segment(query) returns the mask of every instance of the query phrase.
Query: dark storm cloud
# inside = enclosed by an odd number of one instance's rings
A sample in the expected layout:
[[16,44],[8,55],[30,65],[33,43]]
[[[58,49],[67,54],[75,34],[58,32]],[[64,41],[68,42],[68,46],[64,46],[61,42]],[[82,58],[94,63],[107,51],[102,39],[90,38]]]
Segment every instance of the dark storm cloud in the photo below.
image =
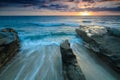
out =
[[120,1],[120,0],[81,0],[84,1],[89,1],[87,2],[92,1],[97,1],[95,2],[99,1],[97,2],[102,1]]
[[120,0],[82,0],[83,2],[87,2],[91,3],[100,2],[112,1],[120,1]]
[[80,1],[91,2],[104,1],[120,1],[120,0],[0,0],[0,2],[4,2],[7,3],[5,2],[10,3],[30,3],[34,4],[41,3],[45,3],[55,1],[63,1],[70,2],[74,2],[78,1],[79,2]]
[[90,11],[112,11],[117,12],[115,11],[120,11],[120,5],[119,7],[113,8],[88,8],[85,10]]
[[[12,7],[10,6],[15,7],[27,7],[34,6],[38,9],[48,9],[53,10],[72,11],[80,11],[84,10],[93,11],[120,11],[120,5],[119,7],[120,3],[119,0],[0,0],[0,8],[3,7],[10,7],[8,6]],[[110,5],[112,6],[110,7],[105,7],[107,6],[103,4],[102,6],[105,6],[101,8],[101,6],[94,6],[91,8],[87,8],[88,7],[86,6],[91,6],[93,4],[97,2],[101,3],[102,1],[102,3],[106,2],[110,2],[111,4],[111,1],[118,1],[118,3]],[[82,7],[77,7],[73,5],[80,3],[79,2],[81,1],[83,2],[87,2],[90,4],[86,4],[83,6],[87,7],[84,9],[80,8]],[[72,4],[67,4],[67,2],[69,2]],[[115,7],[111,7],[115,5],[116,5]]]
[[0,0],[1,2],[14,3],[26,3],[24,4],[29,3],[35,4],[42,3],[46,3],[54,1],[64,1],[73,2],[75,0]]
[[37,4],[39,2],[40,3],[44,3],[46,1],[44,0],[1,0],[2,3],[17,3],[30,4]]
[[50,9],[53,10],[51,9],[56,10],[64,10],[68,8],[70,6],[62,4],[58,4],[56,3],[57,4],[53,3],[53,4],[45,5],[47,4],[38,5],[39,10],[40,9],[44,8],[46,9]]
[[116,5],[120,6],[120,2],[119,2],[114,5]]
[[[40,9],[43,8],[50,9],[53,10],[51,9],[56,10],[63,10],[67,9],[69,5],[67,5],[63,3],[55,2],[56,1],[61,1],[59,0],[1,0],[0,7],[2,7],[13,6],[18,7],[19,4],[19,7],[23,7],[36,6],[36,8]],[[66,1],[64,2],[71,2],[75,0],[62,0],[62,2]],[[17,5],[16,6],[16,4],[17,4]]]

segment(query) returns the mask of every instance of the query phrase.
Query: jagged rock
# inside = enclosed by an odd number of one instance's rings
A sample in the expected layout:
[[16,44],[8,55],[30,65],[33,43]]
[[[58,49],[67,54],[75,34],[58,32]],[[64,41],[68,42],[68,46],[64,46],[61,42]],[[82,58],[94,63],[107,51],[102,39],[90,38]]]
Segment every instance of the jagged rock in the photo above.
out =
[[18,51],[20,46],[19,41],[18,35],[16,31],[10,28],[8,28],[0,30],[0,68],[4,66]]
[[120,72],[120,38],[115,36],[116,35],[112,32],[111,32],[109,28],[102,27],[98,26],[80,26],[80,28],[78,29],[76,29],[76,33],[80,36],[82,37],[85,42],[85,45],[87,48],[95,53],[97,54],[95,55],[97,55],[114,69],[119,72]]
[[109,34],[113,35],[114,36],[120,37],[120,27],[114,28],[112,28],[108,27],[107,29]]
[[60,46],[62,58],[63,70],[64,80],[85,80],[85,78],[79,66],[78,65],[76,57],[73,53],[71,47],[70,49],[70,45],[67,39],[66,41],[61,44]]

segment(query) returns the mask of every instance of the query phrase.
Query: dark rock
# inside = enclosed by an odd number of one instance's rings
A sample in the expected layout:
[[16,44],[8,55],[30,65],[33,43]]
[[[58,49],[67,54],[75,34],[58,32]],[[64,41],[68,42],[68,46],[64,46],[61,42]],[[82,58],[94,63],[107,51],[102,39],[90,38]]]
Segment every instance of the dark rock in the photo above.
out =
[[120,27],[114,28],[112,28],[108,27],[107,29],[109,34],[117,37],[120,37]]
[[12,60],[12,58],[18,51],[20,46],[19,41],[18,35],[16,31],[10,28],[8,28],[0,30],[0,68],[4,66],[11,58]]
[[114,29],[111,33],[111,30],[108,28],[97,26],[80,26],[80,28],[78,29],[76,29],[77,34],[82,37],[85,42],[85,45],[87,48],[95,53],[103,60],[104,60],[104,62],[108,64],[115,70],[119,72],[120,72],[120,38],[115,36],[119,36],[117,35],[114,33],[113,34]]
[[63,70],[64,80],[85,80],[85,78],[79,66],[78,65],[76,57],[73,53],[71,47],[70,49],[70,45],[67,39],[66,41],[61,44],[60,46],[62,58]]

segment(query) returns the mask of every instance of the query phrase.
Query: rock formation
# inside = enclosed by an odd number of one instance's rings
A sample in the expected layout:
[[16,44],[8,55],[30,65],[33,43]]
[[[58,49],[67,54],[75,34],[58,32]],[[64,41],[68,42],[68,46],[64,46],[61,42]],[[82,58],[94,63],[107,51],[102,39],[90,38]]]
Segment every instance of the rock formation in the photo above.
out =
[[108,27],[107,29],[109,33],[109,34],[113,35],[117,37],[120,37],[120,27],[114,28],[110,28]]
[[79,66],[78,65],[76,58],[76,57],[73,53],[71,47],[70,49],[70,45],[67,39],[66,41],[61,44],[60,46],[62,58],[63,72],[64,80],[85,80],[85,78]]
[[90,50],[92,51],[98,56],[106,63],[110,65],[112,68],[118,72],[120,72],[120,37],[118,36],[120,36],[119,32],[120,34],[120,29],[116,29],[103,27],[97,26],[80,26],[80,28],[78,29],[76,29],[77,34],[85,41],[85,45],[84,43],[85,47],[86,47]]
[[18,51],[20,46],[19,44],[19,40],[18,35],[16,31],[10,28],[8,28],[0,30],[0,68],[4,66]]

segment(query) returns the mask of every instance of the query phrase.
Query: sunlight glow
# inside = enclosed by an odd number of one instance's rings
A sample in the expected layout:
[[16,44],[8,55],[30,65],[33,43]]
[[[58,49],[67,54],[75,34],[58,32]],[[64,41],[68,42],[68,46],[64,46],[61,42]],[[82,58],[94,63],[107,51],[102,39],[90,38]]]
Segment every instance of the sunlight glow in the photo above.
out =
[[90,12],[86,11],[82,12],[79,12],[78,15],[83,16],[88,16],[92,15]]

